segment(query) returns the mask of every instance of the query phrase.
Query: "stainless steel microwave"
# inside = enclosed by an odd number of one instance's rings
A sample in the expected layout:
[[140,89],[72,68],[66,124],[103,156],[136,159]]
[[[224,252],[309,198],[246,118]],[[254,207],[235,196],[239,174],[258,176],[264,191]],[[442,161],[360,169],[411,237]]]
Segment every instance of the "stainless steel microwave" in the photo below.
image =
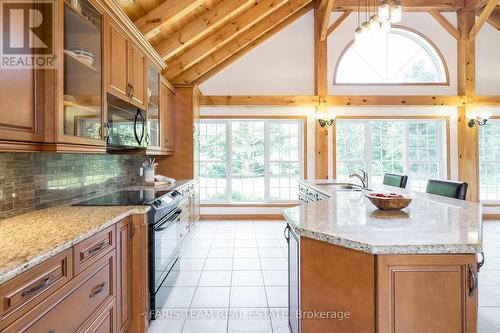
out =
[[106,128],[107,130],[107,135],[106,139],[108,151],[125,150],[138,150],[146,148],[146,114],[144,110],[137,107],[112,95],[108,94],[108,107]]

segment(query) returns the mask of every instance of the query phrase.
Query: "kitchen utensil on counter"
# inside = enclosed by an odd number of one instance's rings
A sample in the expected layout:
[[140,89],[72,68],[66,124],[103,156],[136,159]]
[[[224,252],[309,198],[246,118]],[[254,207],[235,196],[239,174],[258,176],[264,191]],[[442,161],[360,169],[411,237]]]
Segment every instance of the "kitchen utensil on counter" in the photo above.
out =
[[393,193],[386,194],[384,193],[366,193],[365,196],[373,205],[382,210],[399,210],[407,207],[411,203],[412,199],[403,196],[399,194]]

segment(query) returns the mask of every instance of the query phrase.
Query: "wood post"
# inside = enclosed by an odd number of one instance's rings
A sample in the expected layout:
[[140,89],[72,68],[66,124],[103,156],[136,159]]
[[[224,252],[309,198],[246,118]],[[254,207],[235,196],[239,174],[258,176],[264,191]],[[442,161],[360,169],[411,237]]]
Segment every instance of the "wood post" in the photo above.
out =
[[[327,79],[327,40],[321,41],[321,33],[323,14],[324,8],[321,7],[321,1],[317,0],[314,11],[314,32],[315,54],[315,94],[319,96],[319,104],[316,108],[316,112],[328,112],[328,106],[326,102],[326,98],[328,94]],[[315,170],[315,179],[328,179],[328,128],[321,128],[316,121],[315,132],[315,161],[316,165]]]
[[467,200],[477,202],[479,201],[479,158],[478,131],[477,126],[471,129],[467,123],[467,112],[470,112],[475,106],[475,40],[470,38],[470,34],[475,22],[475,12],[465,9],[458,11],[458,28],[460,35],[458,42],[458,95],[465,95],[467,101],[466,106],[458,107],[458,168],[459,180],[469,183]]

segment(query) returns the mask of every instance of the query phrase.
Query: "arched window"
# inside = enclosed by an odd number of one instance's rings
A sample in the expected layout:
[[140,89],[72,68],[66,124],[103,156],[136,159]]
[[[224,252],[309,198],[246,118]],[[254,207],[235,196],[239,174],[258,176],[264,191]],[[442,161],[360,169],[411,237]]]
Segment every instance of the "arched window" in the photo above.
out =
[[334,77],[334,85],[445,85],[449,84],[449,76],[444,58],[434,44],[424,36],[412,30],[399,27],[393,29],[378,41],[373,43],[361,43],[361,45],[350,43],[341,55],[336,67]]

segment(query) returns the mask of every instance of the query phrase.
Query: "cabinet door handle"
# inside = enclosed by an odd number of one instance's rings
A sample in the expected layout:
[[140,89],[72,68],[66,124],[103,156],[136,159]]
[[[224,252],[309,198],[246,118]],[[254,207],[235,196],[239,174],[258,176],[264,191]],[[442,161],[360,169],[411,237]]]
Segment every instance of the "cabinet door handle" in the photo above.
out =
[[131,85],[131,93],[130,97],[132,98],[134,96],[135,90],[132,84]]
[[130,97],[130,86],[131,88],[130,83],[127,83],[127,89],[126,94],[129,99]]
[[95,296],[103,291],[105,286],[105,282],[103,282],[95,288],[94,289],[89,295],[89,298],[91,298]]
[[475,290],[477,289],[478,285],[478,279],[477,272],[474,271],[474,265],[471,263],[469,263],[468,266],[469,273],[471,278],[471,285],[469,289],[469,295],[470,297],[474,296]]
[[133,239],[135,234],[135,225],[132,223],[129,224],[130,232],[130,239]]
[[92,254],[96,252],[101,250],[104,246],[106,243],[107,242],[103,241],[102,242],[88,250],[88,254]]
[[50,283],[53,278],[53,275],[49,275],[48,277],[44,279],[42,283],[28,290],[23,291],[21,294],[22,297],[28,297],[47,287]]
[[289,227],[290,229],[289,225],[287,225],[284,230],[284,236],[287,241],[288,243],[289,241]]

